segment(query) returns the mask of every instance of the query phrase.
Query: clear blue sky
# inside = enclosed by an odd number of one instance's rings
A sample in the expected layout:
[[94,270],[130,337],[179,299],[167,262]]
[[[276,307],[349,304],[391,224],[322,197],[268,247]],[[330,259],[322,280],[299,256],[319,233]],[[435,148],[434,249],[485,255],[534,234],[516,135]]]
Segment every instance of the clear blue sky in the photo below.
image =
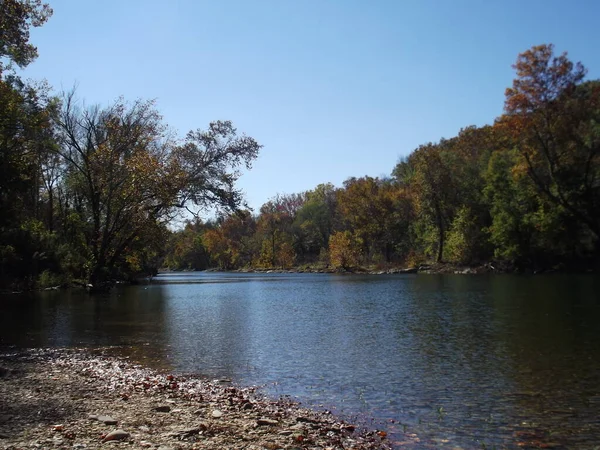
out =
[[588,78],[600,78],[600,1],[516,0],[360,0],[173,0],[48,0],[55,12],[48,23],[32,32],[32,42],[39,47],[40,58],[25,70],[25,77],[46,78],[56,91],[78,85],[78,95],[88,103],[108,104],[121,95],[128,99],[155,99],[166,121],[183,136],[190,129],[205,128],[212,119],[231,119],[239,130],[257,139],[264,147],[252,170],[239,181],[255,211],[275,193],[293,193],[311,189],[319,183],[331,182],[339,186],[348,176],[388,176],[399,158],[424,143],[454,136],[464,126],[489,124],[502,112],[505,88],[511,84],[514,74],[511,66],[519,53],[537,44],[554,43],[557,52],[568,51],[570,59],[583,62],[589,70]]

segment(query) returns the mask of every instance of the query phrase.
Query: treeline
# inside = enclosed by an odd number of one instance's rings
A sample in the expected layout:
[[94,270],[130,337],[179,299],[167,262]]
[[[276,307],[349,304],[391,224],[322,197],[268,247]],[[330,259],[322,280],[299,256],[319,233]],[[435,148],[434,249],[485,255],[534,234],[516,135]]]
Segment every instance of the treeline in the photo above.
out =
[[515,64],[516,78],[506,91],[505,112],[490,126],[464,128],[456,137],[422,145],[394,167],[389,178],[349,178],[340,189],[326,183],[301,194],[279,195],[262,206],[258,214],[243,211],[221,216],[214,222],[191,222],[170,237],[165,266],[174,269],[217,267],[224,269],[251,267],[286,268],[307,264],[346,268],[377,265],[416,265],[424,262],[441,261],[462,264],[477,264],[493,261],[514,269],[579,269],[596,267],[600,250],[600,81],[584,81],[586,70],[581,64],[573,64],[565,54],[554,56],[552,45],[540,45],[522,53]]
[[[432,261],[477,264],[494,260],[516,268],[594,267],[600,254],[600,80],[584,81],[585,68],[568,60],[566,55],[554,56],[551,44],[535,47],[520,55],[515,66],[517,77],[506,93],[505,113],[490,126],[465,128],[454,138],[420,146],[395,166],[389,178],[349,178],[341,188],[326,183],[304,193],[277,196],[253,213],[245,208],[243,197],[235,185],[242,167],[250,168],[261,146],[252,138],[239,134],[229,121],[216,121],[179,139],[170,130],[152,102],[118,100],[108,107],[86,107],[72,91],[56,97],[46,85],[21,80],[15,67],[26,67],[38,54],[29,41],[29,27],[43,25],[53,11],[39,0],[4,0],[0,2],[0,290],[13,290],[77,283],[101,287],[120,279],[130,279],[166,266],[175,269],[218,267],[225,269],[250,267],[285,268],[307,264],[347,268],[376,265],[412,265]],[[208,206],[219,208],[219,218],[207,223],[196,220],[174,233],[167,226],[183,210],[199,211]]]
[[242,194],[235,188],[240,166],[250,167],[261,146],[252,138],[239,134],[229,121],[215,121],[205,130],[190,131],[183,140],[173,135],[152,102],[118,100],[108,107],[86,106],[71,92],[54,97],[47,86],[28,83],[19,78],[14,66],[24,67],[36,58],[38,50],[29,43],[29,27],[43,25],[53,11],[39,0],[2,0],[0,4],[0,288],[12,290],[54,286],[76,282],[98,289],[115,281],[154,271],[160,265],[169,233],[166,225],[183,208],[201,209],[208,205],[236,211],[243,205]]

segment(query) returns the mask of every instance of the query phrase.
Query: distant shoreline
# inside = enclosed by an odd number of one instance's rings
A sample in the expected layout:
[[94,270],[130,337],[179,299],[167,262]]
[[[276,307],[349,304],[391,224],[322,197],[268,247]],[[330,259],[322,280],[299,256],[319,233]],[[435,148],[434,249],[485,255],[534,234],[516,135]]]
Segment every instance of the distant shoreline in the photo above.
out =
[[[198,271],[203,272],[255,273],[302,273],[325,274],[374,275],[395,275],[418,274],[457,274],[466,275],[489,274],[517,274],[534,275],[558,273],[585,274],[591,274],[598,273],[598,270],[590,267],[586,268],[571,268],[564,266],[539,270],[518,268],[514,266],[500,263],[487,263],[476,265],[463,265],[451,263],[434,263],[430,264],[422,264],[416,267],[396,267],[382,268],[360,267],[346,269],[315,266],[301,266],[290,268],[245,268],[226,270],[227,269],[212,268]],[[161,269],[159,273],[184,272],[187,270],[177,270]]]

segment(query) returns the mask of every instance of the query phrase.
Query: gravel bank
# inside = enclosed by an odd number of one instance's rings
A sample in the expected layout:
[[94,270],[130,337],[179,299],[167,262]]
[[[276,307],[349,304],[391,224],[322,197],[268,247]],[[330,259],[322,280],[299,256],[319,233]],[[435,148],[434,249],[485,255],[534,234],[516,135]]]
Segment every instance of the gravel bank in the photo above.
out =
[[118,447],[166,450],[191,449],[389,449],[384,432],[356,430],[353,425],[337,420],[329,414],[305,409],[285,400],[273,401],[257,395],[256,388],[241,388],[197,378],[163,374],[105,354],[101,351],[42,349],[16,352],[0,351],[0,449],[89,449]]

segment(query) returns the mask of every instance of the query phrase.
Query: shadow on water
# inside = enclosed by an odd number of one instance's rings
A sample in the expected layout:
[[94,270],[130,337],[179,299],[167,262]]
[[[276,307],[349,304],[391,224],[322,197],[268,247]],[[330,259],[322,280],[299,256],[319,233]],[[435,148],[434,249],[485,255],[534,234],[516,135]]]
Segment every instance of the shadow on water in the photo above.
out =
[[453,275],[357,276],[298,274],[248,274],[182,273],[160,275],[152,285],[119,288],[106,297],[89,296],[82,292],[46,292],[30,297],[8,297],[1,299],[0,342],[20,346],[116,346],[118,352],[154,367],[233,379],[241,384],[263,384],[271,395],[294,395],[309,406],[331,408],[350,419],[372,417],[378,427],[386,427],[391,441],[417,448],[489,447],[508,448],[551,446],[558,448],[584,448],[600,438],[600,280],[591,276],[457,276]]
[[24,295],[1,297],[0,302],[1,313],[0,324],[0,344],[22,347],[95,347],[114,346],[121,347],[121,354],[133,354],[140,360],[154,366],[165,367],[168,351],[165,345],[167,332],[164,321],[165,299],[160,286],[130,286],[118,289],[103,295],[90,295],[82,290],[64,291],[50,291]]

